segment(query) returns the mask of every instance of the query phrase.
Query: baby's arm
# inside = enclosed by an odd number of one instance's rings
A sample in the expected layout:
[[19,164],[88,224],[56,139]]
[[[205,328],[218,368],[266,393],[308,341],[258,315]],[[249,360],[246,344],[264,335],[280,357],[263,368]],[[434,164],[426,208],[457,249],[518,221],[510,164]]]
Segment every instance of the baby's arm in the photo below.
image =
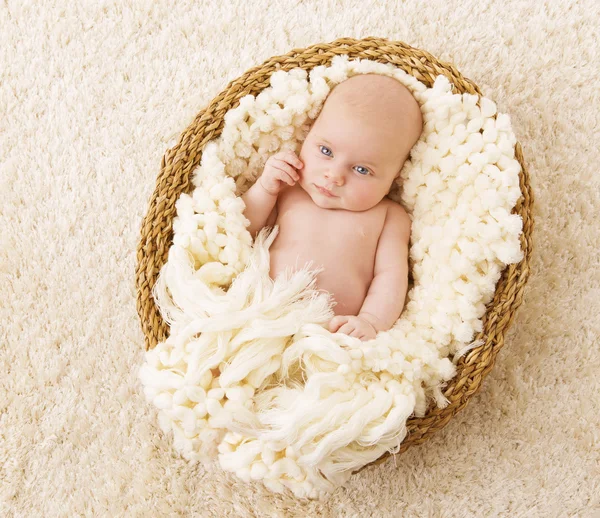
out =
[[242,197],[246,207],[244,211],[244,215],[250,222],[248,229],[254,239],[259,231],[266,225],[267,221],[275,206],[278,196],[277,194],[272,194],[265,189],[262,185],[259,178]]
[[262,175],[256,180],[254,184],[242,197],[246,207],[243,214],[250,222],[248,229],[253,238],[267,224],[275,221],[276,212],[274,210],[279,193],[286,184],[293,186],[300,179],[297,170],[303,167],[302,161],[291,151],[281,151],[267,160]]
[[409,217],[401,206],[392,202],[388,207],[383,229],[378,244],[375,261],[374,276],[358,316],[372,324],[376,331],[384,331],[390,329],[399,317],[403,309],[408,286],[408,247],[410,236],[411,221]]

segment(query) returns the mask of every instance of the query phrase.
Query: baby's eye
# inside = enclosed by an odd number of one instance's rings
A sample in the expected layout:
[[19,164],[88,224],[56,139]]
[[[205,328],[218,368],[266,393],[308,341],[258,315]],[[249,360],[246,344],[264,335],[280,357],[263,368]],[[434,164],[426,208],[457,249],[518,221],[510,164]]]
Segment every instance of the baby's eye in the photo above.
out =
[[366,175],[369,174],[369,170],[361,166],[356,166],[355,169],[358,173],[362,175]]
[[331,156],[331,150],[325,146],[321,145],[319,145],[321,153],[325,154],[327,156]]

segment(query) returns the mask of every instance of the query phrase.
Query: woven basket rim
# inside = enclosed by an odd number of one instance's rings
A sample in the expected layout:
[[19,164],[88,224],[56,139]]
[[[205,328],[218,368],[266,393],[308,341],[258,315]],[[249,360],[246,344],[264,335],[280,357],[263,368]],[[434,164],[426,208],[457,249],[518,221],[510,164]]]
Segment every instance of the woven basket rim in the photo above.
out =
[[[160,316],[151,293],[161,267],[166,261],[173,237],[172,222],[176,214],[175,203],[181,193],[193,191],[192,172],[199,163],[204,145],[219,136],[224,124],[224,114],[239,103],[239,99],[248,94],[254,95],[268,86],[272,72],[300,67],[307,69],[330,62],[335,55],[345,54],[352,58],[369,59],[398,66],[430,88],[438,74],[445,75],[458,92],[482,95],[476,84],[463,76],[452,64],[440,61],[428,52],[413,47],[403,42],[374,37],[368,37],[363,39],[341,38],[328,43],[318,43],[308,47],[294,49],[286,54],[272,57],[233,80],[202,110],[182,133],[174,146],[166,151],[162,159],[160,172],[141,227],[141,235],[137,250],[136,283],[138,312],[147,350],[168,338],[168,328]],[[529,276],[533,241],[533,196],[528,173],[519,141],[515,147],[515,157],[522,167],[519,176],[521,195],[512,213],[520,215],[523,221],[523,231],[520,238],[523,258],[520,262],[506,267],[497,284],[493,300],[488,305],[483,319],[483,329],[474,339],[483,341],[483,345],[473,349],[457,361],[457,375],[447,383],[443,392],[450,403],[442,410],[431,403],[424,417],[410,417],[406,423],[407,433],[398,453],[402,453],[412,445],[418,445],[446,426],[452,417],[467,405],[471,397],[480,390],[483,380],[492,368],[498,353],[504,344],[504,335],[512,322],[516,311],[522,303],[524,288]],[[390,454],[386,453],[377,460],[362,467],[358,472],[370,465],[382,463]]]

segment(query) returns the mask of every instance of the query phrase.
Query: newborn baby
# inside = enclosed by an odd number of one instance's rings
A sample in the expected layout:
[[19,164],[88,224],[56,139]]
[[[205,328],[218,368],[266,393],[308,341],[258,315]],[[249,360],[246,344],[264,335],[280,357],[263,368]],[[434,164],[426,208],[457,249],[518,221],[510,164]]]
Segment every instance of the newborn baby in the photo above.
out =
[[269,158],[260,177],[242,197],[246,206],[244,215],[250,222],[249,230],[253,237],[265,226],[279,225],[279,233],[270,248],[270,275],[273,280],[287,268],[300,269],[312,260],[314,268],[322,266],[324,270],[316,276],[317,288],[328,291],[334,300],[334,317],[328,324],[329,331],[345,333],[363,340],[375,338],[377,332],[390,329],[402,312],[408,285],[408,248],[411,222],[403,207],[385,197],[422,131],[423,122],[420,107],[408,89],[395,79],[377,74],[355,75],[333,88],[303,143],[299,156],[290,151],[280,152]]

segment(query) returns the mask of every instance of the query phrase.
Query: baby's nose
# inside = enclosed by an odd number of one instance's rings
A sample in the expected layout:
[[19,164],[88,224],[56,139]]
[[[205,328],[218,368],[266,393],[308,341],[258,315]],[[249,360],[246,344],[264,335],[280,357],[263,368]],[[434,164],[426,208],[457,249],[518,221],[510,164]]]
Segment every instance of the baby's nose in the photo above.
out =
[[341,186],[344,184],[344,176],[343,172],[338,171],[334,170],[331,170],[325,175],[332,183],[336,185]]

